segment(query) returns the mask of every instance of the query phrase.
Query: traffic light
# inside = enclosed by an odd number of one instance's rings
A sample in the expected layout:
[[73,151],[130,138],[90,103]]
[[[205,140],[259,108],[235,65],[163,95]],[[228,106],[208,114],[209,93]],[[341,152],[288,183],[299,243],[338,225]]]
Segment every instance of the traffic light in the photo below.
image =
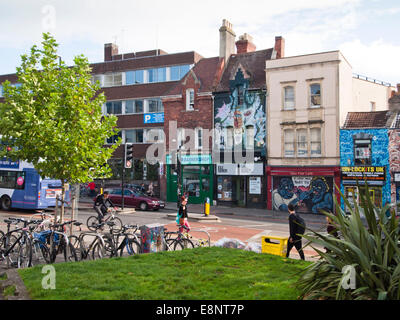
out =
[[132,168],[133,160],[133,145],[132,143],[129,143],[125,144],[125,150],[124,165],[126,169],[128,169]]

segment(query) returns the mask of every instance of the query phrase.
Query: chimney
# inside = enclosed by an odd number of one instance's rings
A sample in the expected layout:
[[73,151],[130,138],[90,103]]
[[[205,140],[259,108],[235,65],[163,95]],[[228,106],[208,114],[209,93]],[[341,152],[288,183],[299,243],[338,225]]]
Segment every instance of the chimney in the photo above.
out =
[[400,92],[400,83],[398,83],[397,86],[397,93],[399,96]]
[[104,45],[104,61],[112,61],[112,56],[117,55],[118,55],[118,46],[115,44],[113,43],[109,43]]
[[285,57],[285,39],[281,36],[276,36],[275,39],[275,45],[274,49],[276,53],[276,59],[282,58]]
[[219,57],[224,59],[226,65],[227,60],[229,59],[230,55],[235,53],[235,40],[236,36],[232,29],[232,24],[224,18],[221,28],[219,29],[220,35],[220,53]]
[[237,54],[252,52],[256,51],[256,47],[253,42],[253,38],[249,35],[246,32],[245,34],[239,37],[239,41],[236,42]]

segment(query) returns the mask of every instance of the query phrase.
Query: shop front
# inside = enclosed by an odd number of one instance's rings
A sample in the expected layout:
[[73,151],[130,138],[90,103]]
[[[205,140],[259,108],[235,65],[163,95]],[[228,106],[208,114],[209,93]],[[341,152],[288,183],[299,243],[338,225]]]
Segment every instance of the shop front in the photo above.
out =
[[[205,203],[206,199],[209,198],[211,203],[213,199],[213,168],[211,155],[180,155],[181,163],[180,185],[181,187],[180,194],[188,193],[189,199],[189,204],[200,204]],[[176,165],[171,164],[171,159],[169,155],[167,155],[167,202],[177,202],[178,186],[178,171]]]
[[339,167],[307,167],[303,168],[293,167],[267,167],[267,187],[270,193],[267,203],[267,207],[271,210],[287,212],[289,203],[297,206],[297,212],[303,213],[320,214],[322,210],[335,212],[334,197],[339,198],[339,196],[335,189],[335,184],[340,186],[340,171]]
[[255,163],[253,164],[216,164],[216,183],[217,187],[216,192],[216,197],[218,205],[234,206],[254,208],[265,208],[265,189],[263,188],[264,182],[264,163]]
[[[355,203],[362,205],[363,196],[365,197],[367,190],[367,185],[370,198],[373,204],[380,208],[390,201],[390,178],[387,177],[388,169],[386,166],[351,166],[347,167],[341,167],[342,192],[353,208]],[[344,201],[342,201],[342,207],[344,210],[345,206]],[[346,212],[349,212],[349,208],[346,207]]]

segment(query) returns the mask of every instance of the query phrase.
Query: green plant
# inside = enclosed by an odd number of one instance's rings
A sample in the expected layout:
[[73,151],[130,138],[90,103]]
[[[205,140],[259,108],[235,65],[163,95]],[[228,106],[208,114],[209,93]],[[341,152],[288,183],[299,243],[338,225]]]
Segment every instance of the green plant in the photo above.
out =
[[[326,252],[313,248],[318,252],[320,259],[308,267],[302,274],[297,284],[301,290],[301,299],[349,299],[353,300],[376,299],[383,300],[400,298],[400,288],[399,284],[400,274],[399,224],[393,212],[389,214],[390,204],[383,207],[376,207],[371,201],[367,186],[367,192],[361,196],[361,205],[356,204],[352,207],[347,199],[340,193],[350,214],[346,214],[335,199],[336,215],[324,211],[327,217],[331,218],[341,236],[339,240],[333,236],[311,231],[303,236],[314,244],[321,245],[326,248]],[[345,290],[343,283],[348,280],[342,271],[345,266],[352,266],[355,271],[355,288]],[[365,221],[362,217],[361,213],[365,215]]]

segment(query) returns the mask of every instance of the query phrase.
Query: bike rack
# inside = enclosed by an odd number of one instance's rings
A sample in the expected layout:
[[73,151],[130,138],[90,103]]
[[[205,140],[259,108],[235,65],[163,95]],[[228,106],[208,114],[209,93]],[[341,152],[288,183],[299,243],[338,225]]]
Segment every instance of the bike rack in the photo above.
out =
[[78,238],[80,242],[83,241],[84,237],[86,236],[90,236],[95,237],[99,239],[100,239],[101,242],[103,246],[105,245],[104,238],[103,240],[103,235],[99,233],[93,232],[82,232],[79,236]]
[[210,234],[206,231],[202,229],[192,229],[189,231],[198,232],[202,232],[206,234],[208,238],[208,246],[211,247],[211,245]]

